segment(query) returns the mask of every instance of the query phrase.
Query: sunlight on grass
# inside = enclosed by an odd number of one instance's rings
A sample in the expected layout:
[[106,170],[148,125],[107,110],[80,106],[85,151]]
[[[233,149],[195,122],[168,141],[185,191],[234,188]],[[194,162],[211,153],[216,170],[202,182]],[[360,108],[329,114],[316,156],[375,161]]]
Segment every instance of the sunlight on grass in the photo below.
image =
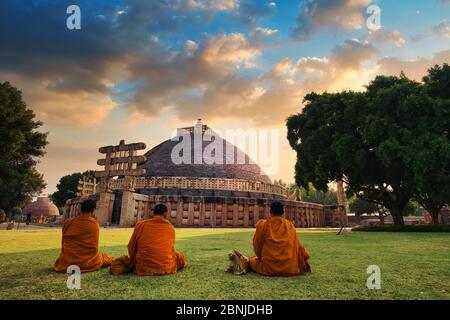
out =
[[[82,290],[67,290],[66,285],[66,275],[53,273],[52,266],[59,253],[61,229],[40,231],[0,231],[0,299],[450,299],[450,239],[447,233],[381,233],[347,232],[337,237],[336,231],[302,230],[297,234],[311,254],[312,273],[304,276],[281,278],[263,277],[252,273],[241,276],[235,276],[224,272],[227,261],[227,254],[232,248],[248,255],[252,254],[252,230],[214,229],[176,229],[177,239],[176,249],[185,252],[190,267],[177,274],[158,277],[138,277],[133,274],[115,277],[110,275],[107,269],[97,272],[82,274]],[[116,257],[127,253],[127,244],[133,229],[101,229],[100,249]],[[370,290],[366,289],[367,267],[372,264],[380,265],[382,273],[382,290]]]

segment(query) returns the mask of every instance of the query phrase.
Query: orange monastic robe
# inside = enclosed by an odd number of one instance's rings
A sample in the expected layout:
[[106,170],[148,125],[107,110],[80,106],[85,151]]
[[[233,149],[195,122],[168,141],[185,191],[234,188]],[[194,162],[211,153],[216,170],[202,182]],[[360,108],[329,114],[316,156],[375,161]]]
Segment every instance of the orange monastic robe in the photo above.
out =
[[70,265],[76,265],[80,267],[81,272],[95,271],[108,266],[111,264],[112,259],[109,255],[99,252],[99,226],[96,220],[91,216],[87,214],[82,214],[78,216],[65,221],[62,231],[62,249],[59,257],[55,263],[54,269],[58,272],[65,272]]
[[263,275],[272,276],[291,276],[300,274],[311,271],[308,261],[309,255],[305,248],[301,245],[297,237],[294,225],[289,221],[281,217],[274,216],[267,220],[262,220],[257,223],[256,230],[253,240],[254,251],[256,256],[249,257],[249,261],[250,267],[253,271]]
[[186,266],[186,261],[183,254],[174,250],[175,238],[175,230],[172,224],[162,216],[155,216],[150,219],[138,222],[135,227],[133,234],[128,245],[128,249],[129,255],[134,263],[135,273],[142,276],[151,275],[161,275],[174,273]]

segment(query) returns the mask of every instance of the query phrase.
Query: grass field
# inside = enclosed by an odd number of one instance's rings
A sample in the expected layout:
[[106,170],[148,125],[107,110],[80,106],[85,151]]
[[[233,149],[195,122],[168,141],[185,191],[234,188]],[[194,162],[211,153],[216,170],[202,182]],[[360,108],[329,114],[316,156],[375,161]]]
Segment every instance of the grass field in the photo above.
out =
[[[58,255],[61,236],[60,230],[32,231],[0,231],[0,299],[450,299],[450,237],[448,233],[382,233],[350,232],[337,236],[335,231],[301,231],[298,235],[311,254],[312,273],[304,276],[281,278],[263,277],[252,273],[241,276],[230,275],[224,271],[229,250],[236,249],[246,254],[252,254],[251,242],[253,230],[189,230],[177,229],[177,248],[186,254],[190,266],[178,274],[156,277],[138,277],[132,274],[114,277],[109,274],[107,269],[81,275],[81,290],[67,290],[66,285],[67,275],[53,273],[52,266]],[[126,254],[126,246],[132,231],[131,229],[101,229],[101,250],[116,256]],[[370,290],[366,289],[367,267],[374,264],[381,268],[382,290]]]

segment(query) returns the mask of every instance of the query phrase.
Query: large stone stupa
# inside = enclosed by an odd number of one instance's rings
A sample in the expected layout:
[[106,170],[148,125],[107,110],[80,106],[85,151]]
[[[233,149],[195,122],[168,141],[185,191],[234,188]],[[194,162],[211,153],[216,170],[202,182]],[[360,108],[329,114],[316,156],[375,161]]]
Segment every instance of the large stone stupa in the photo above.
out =
[[[165,203],[169,209],[167,217],[176,227],[254,227],[257,221],[269,217],[269,209],[271,201],[278,200],[284,202],[286,217],[294,222],[299,227],[337,226],[341,224],[343,208],[338,206],[326,206],[302,202],[289,195],[287,190],[273,183],[257,164],[252,163],[248,155],[244,154],[245,162],[227,161],[228,154],[223,154],[224,159],[218,163],[211,164],[204,159],[200,163],[195,161],[195,147],[191,148],[190,162],[177,164],[172,160],[173,151],[179,141],[175,139],[169,139],[152,148],[142,156],[137,155],[137,150],[145,149],[145,143],[126,144],[123,140],[119,145],[99,148],[100,153],[106,154],[106,158],[98,160],[98,165],[105,165],[105,171],[98,172],[99,183],[80,181],[80,197],[68,201],[65,208],[66,217],[77,215],[79,208],[79,203],[87,196],[98,200],[95,214],[100,224],[111,224],[126,227],[132,226],[139,220],[148,218],[152,214],[152,210],[157,203]],[[194,139],[194,134],[209,135],[212,131],[199,120],[195,126],[178,129],[178,135]],[[232,144],[223,139],[224,149],[233,148],[235,158],[241,151]],[[201,139],[201,153],[207,148],[211,139]]]

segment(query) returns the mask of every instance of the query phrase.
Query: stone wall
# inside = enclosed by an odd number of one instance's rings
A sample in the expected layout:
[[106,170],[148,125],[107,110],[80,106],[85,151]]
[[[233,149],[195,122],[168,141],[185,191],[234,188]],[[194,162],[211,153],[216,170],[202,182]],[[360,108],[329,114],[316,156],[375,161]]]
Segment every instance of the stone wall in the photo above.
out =
[[[440,214],[439,217],[439,223],[442,224],[449,224],[450,222],[449,215],[450,217],[450,207],[447,207],[442,209]],[[432,217],[430,213],[428,211],[424,210],[423,211],[424,223],[427,224],[432,224]]]
[[[129,227],[134,226],[136,222],[151,217],[155,204],[164,203],[169,209],[166,217],[176,227],[236,228],[253,228],[260,219],[266,219],[270,217],[270,199],[189,196],[161,195],[145,195],[127,191],[122,194],[120,227]],[[292,221],[296,227],[302,228],[321,227],[339,227],[341,223],[341,218],[344,208],[340,206],[324,206],[317,204],[286,200],[282,200],[285,206],[285,218]],[[110,193],[112,197],[102,196],[109,201],[102,206],[98,204],[95,214],[100,225],[104,225],[111,221],[113,207],[111,202],[115,194]],[[66,205],[66,211],[72,216],[77,212],[81,199],[72,199]],[[108,215],[102,208],[108,207]]]

